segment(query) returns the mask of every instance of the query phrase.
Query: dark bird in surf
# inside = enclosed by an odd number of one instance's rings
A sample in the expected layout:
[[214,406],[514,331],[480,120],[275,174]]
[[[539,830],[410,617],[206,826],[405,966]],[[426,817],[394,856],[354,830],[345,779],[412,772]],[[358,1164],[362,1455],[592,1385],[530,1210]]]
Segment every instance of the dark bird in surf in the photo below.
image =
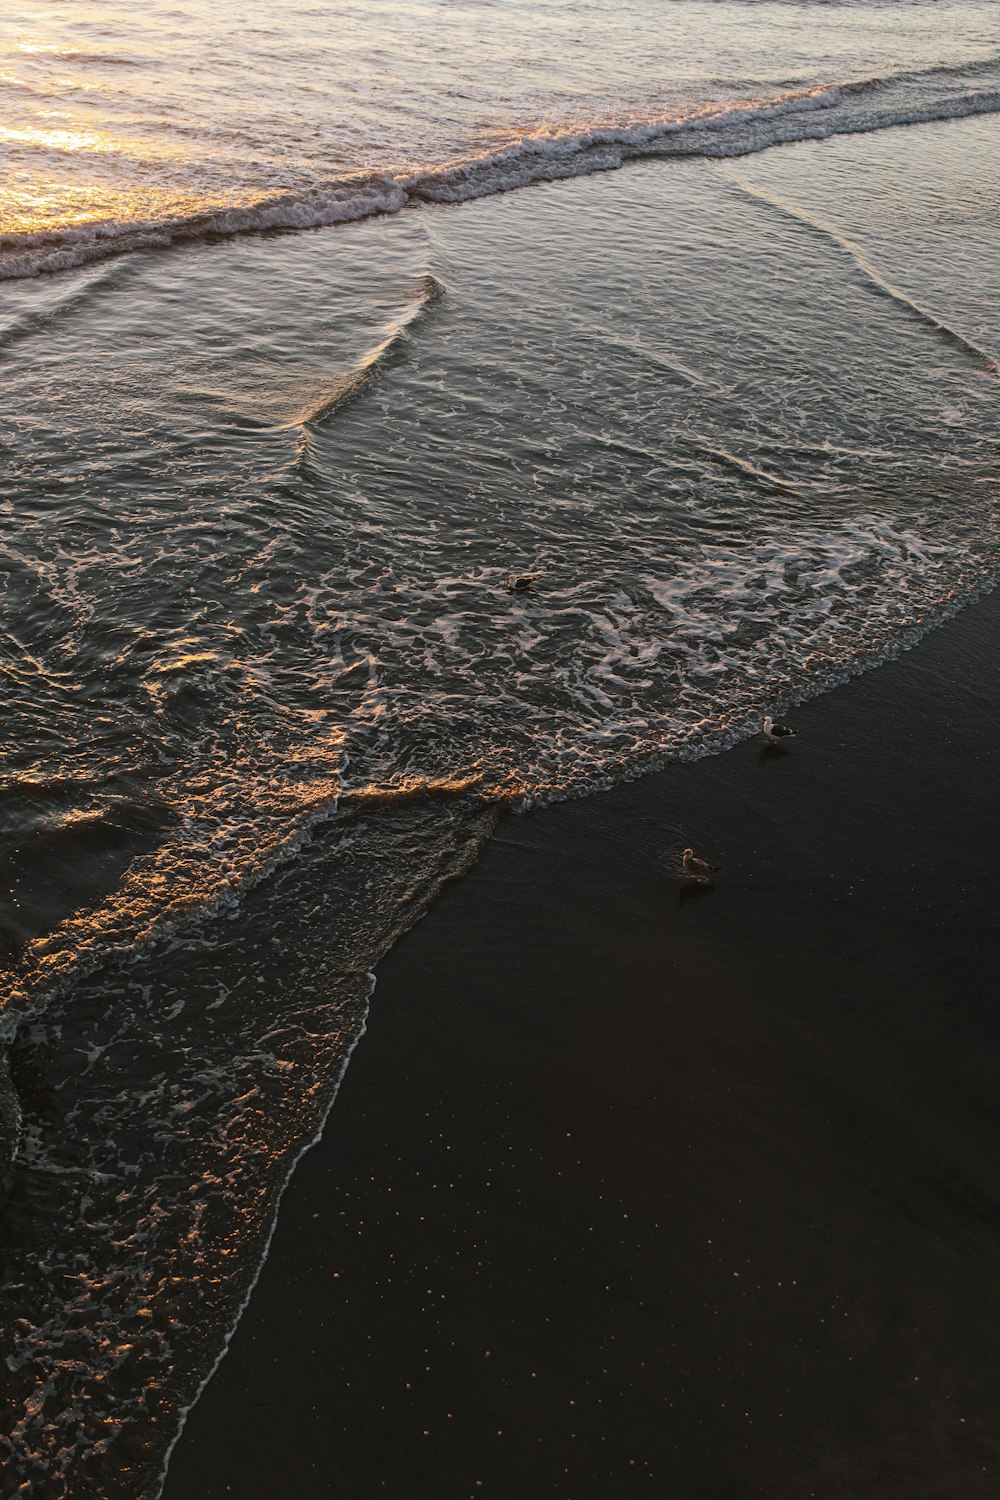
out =
[[706,884],[714,874],[719,872],[719,868],[706,861],[696,857],[692,849],[687,847],[682,854],[682,866],[684,875],[688,878],[701,884]]
[[532,573],[512,574],[507,577],[506,587],[509,594],[527,592],[542,575],[541,570]]
[[779,745],[785,740],[798,734],[798,730],[776,722],[769,715],[764,718],[761,732],[766,742],[770,745]]

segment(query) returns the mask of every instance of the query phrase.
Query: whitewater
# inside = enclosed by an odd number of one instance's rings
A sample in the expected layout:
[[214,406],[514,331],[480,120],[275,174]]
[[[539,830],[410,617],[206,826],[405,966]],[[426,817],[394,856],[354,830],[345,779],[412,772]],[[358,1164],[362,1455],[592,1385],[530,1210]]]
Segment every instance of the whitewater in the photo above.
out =
[[[98,16],[49,13],[28,25],[17,16],[0,22],[7,63],[0,77],[6,167],[0,179],[0,279],[56,272],[115,254],[213,236],[324,227],[425,202],[457,202],[546,181],[612,169],[644,155],[742,156],[785,143],[994,112],[1000,105],[1000,52],[986,6],[908,4],[902,39],[892,4],[768,5],[677,0],[667,7],[641,4],[627,25],[597,4],[381,6],[374,26],[363,6],[299,6],[277,26],[265,0],[250,5],[239,48],[224,50],[217,40],[238,18],[225,4],[208,22],[197,7],[157,2],[135,17],[127,4],[103,6]],[[173,38],[182,32],[194,65],[176,68]],[[809,48],[787,44],[798,15],[809,30]],[[952,39],[947,61],[940,56],[942,35]]]
[[[366,1016],[381,955],[475,859],[500,818],[736,744],[772,713],[890,658],[991,585],[1000,566],[996,478],[1000,51],[993,4],[857,3],[552,3],[218,5],[104,3],[0,18],[0,412],[3,725],[0,785],[3,1247],[4,1497],[30,1487],[43,1500],[155,1496],[170,1447],[250,1295],[292,1166],[323,1125]],[[539,576],[523,595],[505,587],[522,570]]]

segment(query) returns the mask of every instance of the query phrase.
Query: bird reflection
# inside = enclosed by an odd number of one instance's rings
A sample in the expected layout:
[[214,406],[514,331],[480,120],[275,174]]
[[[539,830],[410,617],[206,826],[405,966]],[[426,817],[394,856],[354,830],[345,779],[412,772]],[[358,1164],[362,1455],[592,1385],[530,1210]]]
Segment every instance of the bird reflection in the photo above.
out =
[[759,763],[787,758],[791,752],[781,745],[776,743],[766,742],[759,748],[757,758]]
[[715,887],[706,882],[693,880],[685,880],[679,887],[677,893],[677,903],[680,907],[688,901],[715,894]]

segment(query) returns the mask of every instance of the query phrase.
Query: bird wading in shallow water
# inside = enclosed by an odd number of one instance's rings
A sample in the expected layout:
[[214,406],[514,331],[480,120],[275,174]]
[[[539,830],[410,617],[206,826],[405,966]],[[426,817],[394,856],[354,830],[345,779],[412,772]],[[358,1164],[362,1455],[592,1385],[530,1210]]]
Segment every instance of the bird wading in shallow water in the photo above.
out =
[[766,742],[771,745],[779,745],[789,738],[798,734],[798,730],[775,722],[769,714],[764,718],[761,732]]
[[682,866],[685,877],[705,885],[710,879],[712,875],[719,872],[719,868],[704,860],[697,858],[691,848],[686,848],[682,854]]

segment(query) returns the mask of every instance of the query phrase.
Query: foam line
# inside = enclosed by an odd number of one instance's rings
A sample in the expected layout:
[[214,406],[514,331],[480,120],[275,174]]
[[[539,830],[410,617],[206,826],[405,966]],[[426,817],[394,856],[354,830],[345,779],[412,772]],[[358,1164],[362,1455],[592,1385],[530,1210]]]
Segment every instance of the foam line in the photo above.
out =
[[[188,1405],[179,1412],[178,1425],[164,1457],[157,1485],[149,1500],[162,1493],[171,1457],[182,1434],[188,1417],[209,1384],[229,1350],[234,1335],[253,1295],[268,1258],[278,1221],[282,1199],[302,1158],[321,1141],[354,1052],[365,1034],[377,977],[374,971],[367,973],[368,1002],[358,1030],[347,1049],[338,1072],[331,1082],[330,1095],[313,1135],[303,1144],[289,1164],[288,1172],[273,1202],[270,1222],[257,1266],[248,1284],[217,1356]],[[415,909],[405,911],[395,930],[390,933],[378,958],[378,963],[402,936],[424,916],[446,886],[461,878],[471,870],[495,830],[499,810],[495,810],[455,852],[455,857],[448,867],[429,882]]]
[[[540,183],[616,169],[631,160],[659,156],[743,157],[785,143],[1000,112],[1000,89],[977,84],[1000,64],[998,59],[913,73],[826,84],[726,105],[705,105],[686,115],[633,116],[568,128],[546,125],[515,136],[500,149],[395,173],[354,172],[323,186],[261,198],[258,202],[147,221],[101,221],[59,230],[0,235],[0,281],[52,273],[131,251],[268,231],[313,229],[377,215],[394,214],[411,203],[466,201]],[[956,81],[967,75],[978,85],[956,91]],[[939,97],[927,97],[927,89],[937,86]]]

